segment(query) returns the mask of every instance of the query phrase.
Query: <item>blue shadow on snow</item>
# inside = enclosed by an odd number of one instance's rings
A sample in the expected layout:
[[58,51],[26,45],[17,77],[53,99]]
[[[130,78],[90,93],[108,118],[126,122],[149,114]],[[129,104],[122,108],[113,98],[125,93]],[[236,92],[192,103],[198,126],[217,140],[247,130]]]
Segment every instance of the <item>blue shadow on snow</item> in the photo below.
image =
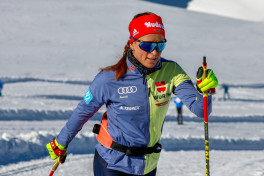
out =
[[149,2],[161,4],[166,5],[173,6],[181,8],[187,8],[188,4],[191,0],[144,0],[142,1],[147,1]]

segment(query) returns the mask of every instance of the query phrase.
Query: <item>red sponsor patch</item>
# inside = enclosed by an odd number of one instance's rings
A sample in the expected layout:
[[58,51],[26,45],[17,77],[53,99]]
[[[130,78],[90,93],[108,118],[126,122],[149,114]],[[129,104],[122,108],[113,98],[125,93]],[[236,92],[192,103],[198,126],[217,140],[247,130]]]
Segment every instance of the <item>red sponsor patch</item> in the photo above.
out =
[[155,104],[155,105],[160,106],[166,105],[169,101],[170,100],[160,103]]
[[130,70],[134,71],[135,68],[136,67],[131,65],[130,68]]
[[156,82],[157,91],[161,93],[161,92],[165,92],[166,88],[166,86],[165,81],[160,81],[162,82]]

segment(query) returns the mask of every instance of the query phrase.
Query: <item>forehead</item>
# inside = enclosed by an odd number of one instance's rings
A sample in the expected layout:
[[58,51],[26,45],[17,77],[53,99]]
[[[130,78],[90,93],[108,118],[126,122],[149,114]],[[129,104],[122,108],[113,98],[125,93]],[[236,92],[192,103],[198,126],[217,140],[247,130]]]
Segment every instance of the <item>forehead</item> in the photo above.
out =
[[159,42],[164,40],[165,39],[163,35],[159,34],[146,34],[148,35],[141,36],[139,39],[139,40],[146,41]]

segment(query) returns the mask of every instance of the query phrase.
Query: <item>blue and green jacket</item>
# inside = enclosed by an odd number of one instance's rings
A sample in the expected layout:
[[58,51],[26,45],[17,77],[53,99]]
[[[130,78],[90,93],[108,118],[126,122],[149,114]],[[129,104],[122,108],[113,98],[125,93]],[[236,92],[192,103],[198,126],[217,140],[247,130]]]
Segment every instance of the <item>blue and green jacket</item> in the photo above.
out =
[[[108,125],[108,129],[111,136],[117,143],[131,147],[153,147],[160,139],[163,125],[172,94],[177,95],[191,111],[199,117],[203,118],[203,98],[194,87],[192,82],[189,77],[177,63],[161,58],[155,67],[159,69],[148,75],[142,75],[136,67],[127,59],[128,70],[124,77],[115,81],[115,72],[109,71],[101,71],[94,79],[86,93],[83,100],[80,102],[65,126],[61,131],[57,137],[57,142],[61,145],[68,145],[84,124],[90,118],[98,111],[101,106],[105,104],[107,108]],[[149,154],[142,156],[127,156],[123,153],[112,149],[107,148],[98,143],[96,149],[101,157],[108,163],[107,168],[131,174],[143,175],[148,173],[157,167],[158,161],[160,154],[156,153]],[[212,108],[211,101],[211,95],[208,98],[208,112],[210,113]]]

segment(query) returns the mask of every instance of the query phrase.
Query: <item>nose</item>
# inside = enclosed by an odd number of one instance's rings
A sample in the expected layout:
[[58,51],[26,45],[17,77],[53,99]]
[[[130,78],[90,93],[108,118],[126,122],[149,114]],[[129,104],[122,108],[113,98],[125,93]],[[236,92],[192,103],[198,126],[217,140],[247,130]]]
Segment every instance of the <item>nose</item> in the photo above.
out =
[[157,45],[155,48],[151,53],[154,55],[158,54],[157,47]]

